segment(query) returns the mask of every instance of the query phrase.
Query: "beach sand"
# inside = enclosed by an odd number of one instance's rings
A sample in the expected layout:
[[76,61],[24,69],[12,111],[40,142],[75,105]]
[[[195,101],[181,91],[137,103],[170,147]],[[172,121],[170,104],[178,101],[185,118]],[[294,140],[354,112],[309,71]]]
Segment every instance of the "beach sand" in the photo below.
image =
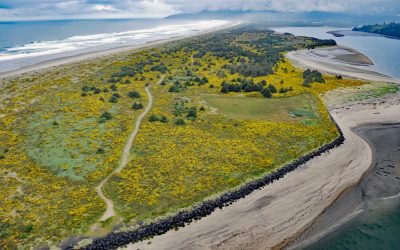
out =
[[239,26],[242,22],[232,22],[228,24],[204,31],[192,36],[177,36],[167,39],[161,39],[149,42],[139,45],[123,46],[115,48],[102,50],[99,51],[82,53],[77,55],[70,56],[67,54],[63,55],[61,54],[59,59],[48,60],[29,66],[23,67],[19,69],[5,72],[0,72],[0,80],[3,78],[8,78],[18,76],[24,74],[33,74],[51,69],[52,68],[63,65],[80,63],[92,60],[96,60],[100,58],[106,58],[112,56],[117,56],[120,54],[131,53],[135,51],[143,50],[156,47],[167,43],[177,41],[181,41],[185,39],[190,39],[197,36],[219,32]]
[[354,130],[358,135],[368,142],[372,149],[375,157],[365,178],[356,186],[344,194],[335,204],[328,208],[315,224],[301,236],[291,248],[294,249],[304,248],[324,236],[341,227],[345,222],[363,214],[368,210],[377,210],[398,204],[399,200],[400,186],[400,156],[399,152],[400,132],[400,124],[380,123],[360,126]]
[[372,62],[369,58],[355,50],[341,46],[334,46],[336,47],[319,48],[311,50],[303,50],[293,51],[286,53],[286,57],[292,61],[297,67],[316,69],[324,73],[340,75],[355,78],[373,81],[392,82],[400,83],[399,79],[395,79],[375,71],[372,66]]
[[[368,170],[373,159],[373,154],[369,144],[352,131],[361,124],[377,122],[400,122],[400,105],[398,97],[385,102],[380,101],[372,104],[355,104],[349,107],[332,107],[331,114],[343,131],[346,140],[343,145],[324,154],[285,176],[285,178],[252,193],[246,197],[221,210],[216,211],[204,218],[176,231],[170,231],[149,241],[144,241],[129,245],[127,249],[258,249],[281,248],[287,246],[301,235],[316,222],[331,204],[338,200],[340,196],[360,182]],[[394,80],[386,76],[370,71],[346,64],[333,64],[325,59],[306,60],[301,58],[302,65],[313,66],[322,71],[384,82]],[[116,55],[115,53],[125,53],[133,48],[121,48],[121,51],[97,52],[93,54],[57,60],[15,71],[2,76],[13,76],[23,73],[33,73],[39,70],[46,70],[57,65],[73,63],[103,56]],[[289,58],[296,61],[303,52],[287,54]],[[167,41],[159,41],[159,43],[145,46],[154,46]],[[317,60],[322,60],[320,65]]]
[[[374,158],[373,151],[368,143],[353,131],[362,124],[382,122],[393,123],[400,123],[400,98],[398,93],[384,100],[378,99],[374,101],[356,102],[350,105],[344,105],[341,98],[346,89],[340,89],[330,93],[324,97],[330,108],[330,112],[342,130],[346,139],[343,145],[312,160],[298,169],[288,174],[285,178],[254,192],[230,206],[214,212],[209,216],[176,231],[170,231],[151,240],[128,245],[126,249],[279,249],[291,246],[301,236],[311,237],[316,235],[307,235],[303,233],[316,226],[324,214],[329,215],[326,222],[319,229],[331,229],[336,222],[343,220],[343,216],[351,214],[360,203],[360,199],[348,199],[342,204],[338,204],[341,208],[337,214],[331,213],[326,213],[332,205],[360,183],[369,171]],[[303,58],[305,51],[290,52],[298,57],[288,56],[291,60],[299,60],[304,68],[312,66],[319,70],[326,72],[381,82],[399,82],[390,77],[343,62],[332,62],[337,54],[328,58],[315,55],[311,63]]]
[[29,74],[33,74],[53,68],[58,66],[62,66],[68,64],[72,64],[79,63],[92,60],[96,60],[100,58],[117,55],[119,54],[152,48],[160,45],[166,43],[178,40],[183,39],[183,37],[174,37],[174,38],[159,40],[150,42],[140,45],[126,46],[110,49],[84,53],[78,55],[70,56],[64,55],[57,59],[49,60],[36,64],[29,66],[23,67],[19,69],[5,72],[0,72],[0,78],[7,78],[29,73]]
[[151,244],[146,241],[129,245],[127,249],[279,249],[287,246],[317,221],[327,208],[337,200],[340,196],[360,182],[368,170],[373,159],[372,151],[368,143],[354,133],[353,129],[365,123],[383,122],[400,123],[400,99],[396,97],[387,102],[380,102],[372,104],[355,104],[351,106],[331,110],[332,115],[342,129],[346,140],[343,145],[309,162],[302,167],[288,174],[285,178],[252,193],[246,197],[221,210],[216,211],[209,216],[176,231],[170,231],[151,240]]

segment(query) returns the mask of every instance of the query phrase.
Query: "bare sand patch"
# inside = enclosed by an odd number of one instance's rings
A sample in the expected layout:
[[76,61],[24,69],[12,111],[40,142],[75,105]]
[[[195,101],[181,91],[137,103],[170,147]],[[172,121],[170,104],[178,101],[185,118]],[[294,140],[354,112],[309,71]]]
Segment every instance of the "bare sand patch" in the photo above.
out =
[[340,75],[355,78],[373,81],[391,82],[400,83],[400,79],[395,79],[375,71],[373,67],[371,67],[372,63],[370,59],[364,55],[352,49],[339,46],[324,48],[319,48],[311,50],[299,50],[286,53],[286,57],[292,61],[297,67],[316,69],[324,73]]

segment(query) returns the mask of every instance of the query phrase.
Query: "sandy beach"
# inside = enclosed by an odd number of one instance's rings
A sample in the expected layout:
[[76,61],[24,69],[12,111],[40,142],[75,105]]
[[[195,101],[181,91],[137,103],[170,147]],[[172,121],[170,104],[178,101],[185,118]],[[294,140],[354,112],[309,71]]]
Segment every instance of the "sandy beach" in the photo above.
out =
[[373,158],[371,149],[367,142],[354,133],[353,129],[362,124],[378,122],[400,122],[400,105],[399,98],[397,97],[387,102],[369,105],[356,104],[348,108],[342,108],[330,110],[332,115],[342,129],[346,140],[343,145],[309,162],[299,169],[289,174],[285,178],[251,194],[245,198],[236,202],[230,206],[215,212],[203,219],[177,231],[172,231],[151,240],[151,245],[146,241],[130,245],[127,249],[279,249],[287,246],[308,228],[315,223],[328,207],[332,204],[345,192],[359,183],[369,169]]
[[[330,206],[349,190],[358,185],[369,170],[374,156],[369,144],[353,130],[364,123],[400,123],[400,96],[396,94],[388,99],[364,103],[360,102],[344,106],[340,103],[336,103],[335,99],[345,90],[337,90],[324,97],[329,105],[330,113],[342,130],[346,139],[343,145],[312,160],[298,169],[288,174],[282,179],[254,192],[229,206],[217,211],[204,218],[176,231],[170,231],[165,234],[146,241],[128,245],[126,249],[279,249],[290,246],[297,239],[317,222]],[[288,53],[287,57],[300,66],[307,68],[313,68],[328,73],[375,81],[400,83],[400,81],[372,71],[368,69],[370,62],[359,54],[350,60],[348,55],[356,52],[337,46],[334,50],[318,49],[311,52],[303,50]],[[181,39],[181,36],[170,39],[157,41],[145,45],[119,48],[50,61],[0,75],[0,77],[8,77],[45,70],[60,65],[85,61],[105,56],[114,56],[118,54],[159,45],[163,43]],[[229,25],[223,29],[234,27]]]
[[316,69],[325,73],[339,75],[372,81],[393,82],[400,83],[399,79],[395,79],[375,71],[374,70],[372,61],[367,57],[359,52],[349,48],[341,46],[334,46],[336,47],[323,48],[319,48],[311,50],[299,50],[286,53],[286,57],[292,61],[297,67]]
[[17,76],[23,74],[30,73],[39,73],[37,72],[48,70],[57,66],[80,63],[82,62],[104,58],[112,56],[117,56],[121,54],[130,53],[141,50],[153,48],[170,42],[179,41],[202,35],[218,32],[239,26],[242,22],[233,22],[226,25],[210,29],[206,31],[200,32],[193,36],[177,36],[167,39],[161,39],[153,41],[138,45],[123,46],[115,48],[96,51],[92,52],[82,53],[77,55],[69,56],[68,54],[62,55],[57,59],[49,60],[28,66],[15,70],[4,72],[0,72],[0,79],[5,78]]
[[[323,215],[318,219],[317,223],[304,233],[291,247],[291,249],[305,248],[322,237],[328,234],[332,238],[332,232],[343,227],[343,223],[350,224],[349,222],[363,215],[368,216],[373,211],[379,212],[391,207],[395,208],[399,204],[400,180],[400,155],[398,154],[400,137],[400,123],[374,123],[360,126],[354,130],[358,135],[368,142],[374,154],[374,158],[369,171],[359,184],[344,194],[338,201],[325,211]],[[387,247],[391,248],[389,242],[385,242]],[[387,228],[383,229],[380,226],[378,230],[388,230]],[[358,246],[364,244],[361,239]],[[329,242],[330,240],[324,238],[324,242]]]
[[25,67],[15,70],[0,73],[0,79],[10,77],[17,76],[22,74],[31,73],[37,73],[41,71],[50,69],[59,66],[68,64],[79,63],[86,61],[93,60],[105,57],[116,55],[123,53],[132,52],[147,49],[158,46],[165,43],[172,42],[178,40],[183,39],[183,37],[173,37],[175,38],[154,41],[141,45],[127,46],[116,48],[98,51],[94,52],[90,52],[72,56],[63,56],[58,59],[44,61],[44,62]]
[[[327,232],[332,229],[336,222],[344,222],[342,216],[349,214],[360,204],[360,199],[348,199],[340,211],[336,215],[327,213],[330,207],[352,188],[356,187],[370,171],[374,156],[370,144],[353,131],[358,127],[364,124],[375,123],[400,123],[400,95],[396,94],[384,100],[377,99],[373,101],[359,102],[344,105],[339,99],[347,90],[340,89],[332,92],[323,97],[329,105],[330,112],[342,130],[346,140],[344,144],[319,157],[312,160],[300,168],[288,174],[285,178],[252,193],[246,197],[221,210],[216,211],[209,216],[176,231],[170,231],[162,236],[158,236],[151,240],[128,245],[126,249],[279,249],[291,246],[300,237],[319,237],[325,233],[303,235],[311,226],[323,225],[317,228]],[[320,64],[313,62],[307,65],[308,61],[301,57],[301,62],[303,67],[315,66],[318,70],[364,79],[385,82],[398,82],[398,81],[378,73],[347,65],[344,61],[339,68],[332,61],[325,58]],[[291,52],[298,57],[288,56],[290,60],[295,60],[306,51]],[[321,224],[321,219],[324,214],[329,216],[327,222]],[[346,69],[343,73],[340,68]]]

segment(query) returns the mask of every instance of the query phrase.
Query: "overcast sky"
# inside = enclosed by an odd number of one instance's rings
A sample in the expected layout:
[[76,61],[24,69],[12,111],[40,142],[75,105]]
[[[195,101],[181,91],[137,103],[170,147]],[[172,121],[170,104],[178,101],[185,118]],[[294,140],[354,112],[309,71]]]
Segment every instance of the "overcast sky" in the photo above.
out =
[[205,10],[268,10],[288,12],[305,12],[314,11],[337,12],[368,14],[381,14],[400,15],[400,0],[0,0],[0,20],[48,19],[91,18],[131,18],[154,17],[164,17],[173,14],[184,12],[197,12]]

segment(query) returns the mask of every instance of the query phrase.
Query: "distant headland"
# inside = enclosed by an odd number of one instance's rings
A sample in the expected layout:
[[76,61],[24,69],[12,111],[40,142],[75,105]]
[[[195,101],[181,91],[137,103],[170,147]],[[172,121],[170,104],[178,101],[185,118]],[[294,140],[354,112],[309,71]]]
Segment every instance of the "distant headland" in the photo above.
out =
[[387,23],[382,24],[366,25],[360,26],[362,27],[357,27],[353,28],[353,31],[359,31],[363,32],[374,33],[394,38],[400,39],[400,23],[396,23],[392,22],[392,23],[385,24]]

